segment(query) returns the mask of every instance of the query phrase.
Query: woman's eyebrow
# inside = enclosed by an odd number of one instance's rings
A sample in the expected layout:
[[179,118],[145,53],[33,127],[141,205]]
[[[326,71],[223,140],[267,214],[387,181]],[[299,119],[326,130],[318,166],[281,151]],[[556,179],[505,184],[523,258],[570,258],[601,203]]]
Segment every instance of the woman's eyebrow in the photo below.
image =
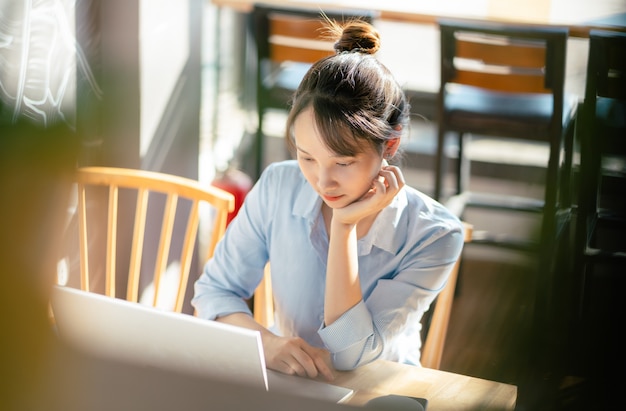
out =
[[296,146],[295,146],[297,150],[303,152],[305,154],[309,154],[308,152],[300,147],[296,144]]
[[[336,158],[351,159],[357,157],[355,156],[346,155],[338,154],[334,154],[329,156],[331,158]],[[302,152],[302,153],[310,156],[311,154],[296,144],[295,148],[297,149],[295,150]]]

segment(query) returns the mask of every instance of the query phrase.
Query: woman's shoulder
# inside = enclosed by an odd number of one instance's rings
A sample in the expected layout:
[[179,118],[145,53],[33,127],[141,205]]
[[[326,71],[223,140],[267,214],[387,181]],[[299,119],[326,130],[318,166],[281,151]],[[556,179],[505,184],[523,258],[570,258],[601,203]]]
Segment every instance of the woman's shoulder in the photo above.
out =
[[299,172],[299,168],[298,164],[296,160],[282,160],[284,161],[273,162],[268,165],[263,172],[263,174],[268,173],[285,173],[289,174],[295,171]]
[[261,179],[268,179],[273,180],[277,179],[284,180],[292,180],[295,182],[304,180],[303,176],[298,165],[297,161],[293,160],[285,160],[283,161],[275,162],[268,165],[264,170],[261,176]]
[[428,195],[419,190],[410,186],[405,186],[405,190],[407,201],[407,209],[409,217],[422,224],[427,221],[439,226],[443,225],[448,227],[448,229],[454,230],[462,228],[462,223],[458,217],[442,204],[438,202]]
[[269,164],[263,171],[259,180],[260,185],[265,187],[272,186],[272,191],[283,190],[289,190],[291,191],[306,183],[306,181],[298,165],[297,161],[293,160],[286,160]]

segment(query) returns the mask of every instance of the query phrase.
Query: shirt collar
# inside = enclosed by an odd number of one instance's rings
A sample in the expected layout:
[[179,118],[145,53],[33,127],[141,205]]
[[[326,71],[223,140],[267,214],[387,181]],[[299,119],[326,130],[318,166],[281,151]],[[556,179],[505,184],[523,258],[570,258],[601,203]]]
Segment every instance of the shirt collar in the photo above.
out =
[[292,210],[292,214],[306,219],[313,222],[318,215],[321,209],[321,204],[322,200],[318,194],[317,194],[306,180],[303,177],[301,183],[296,189],[298,190],[295,196],[295,201]]
[[382,210],[378,215],[367,235],[359,240],[358,244],[359,248],[359,255],[370,254],[372,247],[376,247],[392,254],[396,255],[402,244],[402,240],[403,236],[396,234],[401,217],[408,202],[405,189],[403,187],[394,198],[389,206]]

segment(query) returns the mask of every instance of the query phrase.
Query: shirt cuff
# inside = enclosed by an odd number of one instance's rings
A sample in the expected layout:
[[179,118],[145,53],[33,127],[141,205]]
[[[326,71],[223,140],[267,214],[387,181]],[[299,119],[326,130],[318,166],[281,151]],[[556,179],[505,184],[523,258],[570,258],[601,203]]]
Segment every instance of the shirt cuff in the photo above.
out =
[[368,338],[374,334],[371,316],[365,302],[362,300],[346,312],[332,324],[328,326],[322,325],[318,331],[320,337],[329,351],[335,353],[341,352],[358,343]]

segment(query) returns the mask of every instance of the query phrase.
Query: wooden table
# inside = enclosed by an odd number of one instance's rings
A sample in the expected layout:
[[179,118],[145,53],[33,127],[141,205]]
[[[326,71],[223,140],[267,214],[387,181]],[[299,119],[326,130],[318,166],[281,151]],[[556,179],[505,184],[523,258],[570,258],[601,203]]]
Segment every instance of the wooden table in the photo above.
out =
[[350,388],[356,392],[345,404],[358,406],[364,404],[372,398],[389,394],[396,394],[417,397],[422,397],[428,399],[428,411],[441,411],[445,410],[456,411],[483,410],[514,410],[517,397],[517,386],[511,385],[457,374],[381,360],[379,360],[352,371],[337,373],[334,384]]
[[[419,0],[258,0],[263,3],[297,7],[314,8],[365,9],[374,10],[380,13],[380,19],[384,20],[409,22],[421,24],[435,24],[439,18],[461,18],[532,24],[567,26],[572,37],[588,37],[589,29],[598,28],[624,31],[623,19],[613,19],[609,18],[626,12],[626,0],[529,0],[523,1],[501,0],[447,0],[443,1]],[[213,5],[231,8],[243,12],[251,11],[255,0],[212,0]]]

